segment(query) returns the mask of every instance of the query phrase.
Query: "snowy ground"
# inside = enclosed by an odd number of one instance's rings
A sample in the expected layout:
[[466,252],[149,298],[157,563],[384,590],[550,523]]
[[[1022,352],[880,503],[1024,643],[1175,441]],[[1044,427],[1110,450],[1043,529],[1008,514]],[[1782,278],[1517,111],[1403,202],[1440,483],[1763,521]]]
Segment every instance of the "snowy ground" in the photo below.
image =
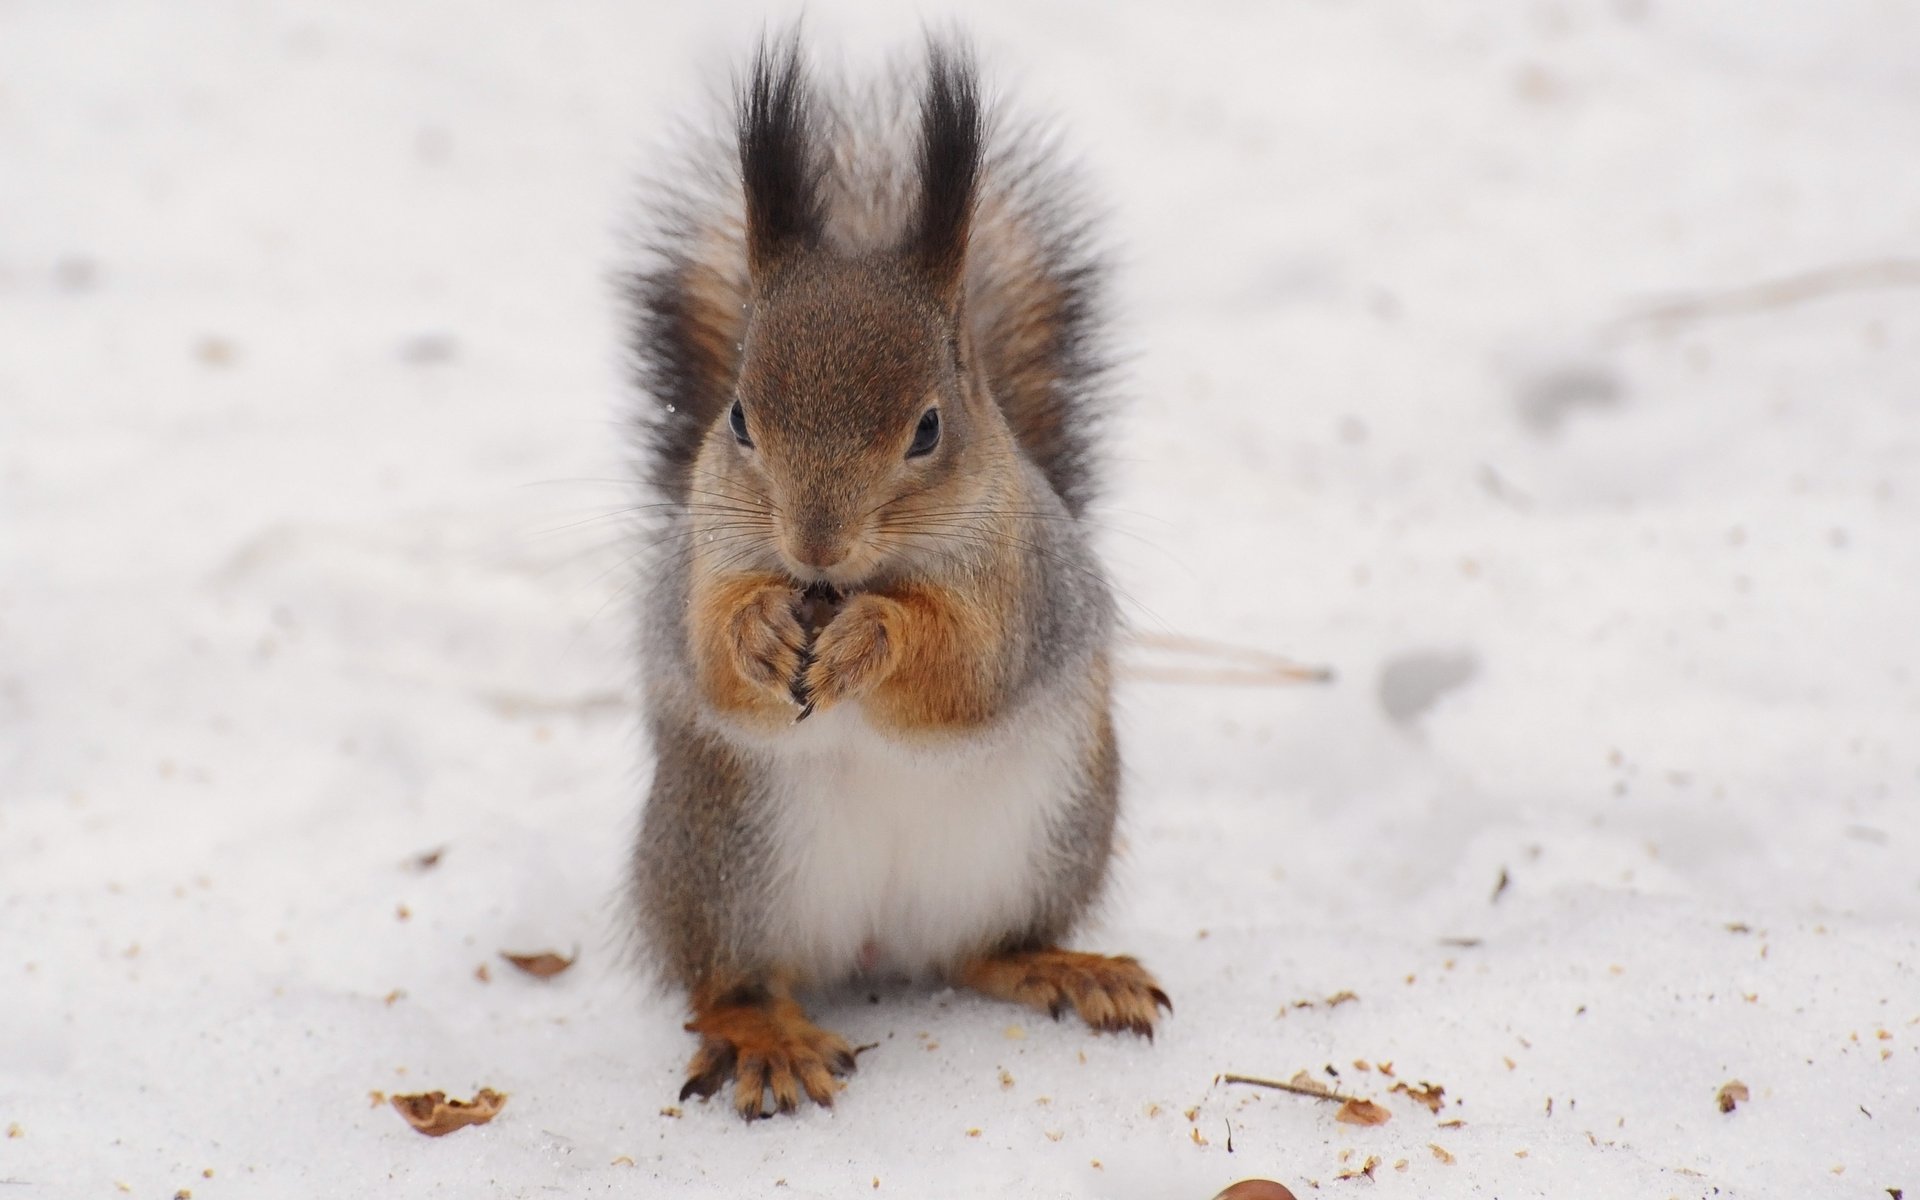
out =
[[[608,274],[645,146],[747,44],[763,13],[624,4],[14,2],[0,8],[0,1137],[5,1197],[712,1195],[1205,1197],[1249,1174],[1336,1196],[1920,1196],[1920,153],[1920,10],[1891,0],[981,5],[967,15],[1002,80],[1064,116],[1110,198],[1124,258],[1132,407],[1105,526],[1136,625],[1282,651],[1339,670],[1331,688],[1125,687],[1131,803],[1121,889],[1089,945],[1140,954],[1179,1004],[1156,1044],[1097,1038],[953,993],[850,998],[822,1016],[871,1052],[837,1109],[750,1127],[700,1104],[666,1116],[689,1047],[672,1002],[646,996],[619,955],[618,867],[644,776],[629,708],[622,530],[620,395]],[[488,1085],[511,1095],[494,1124],[429,1141],[368,1094]],[[858,64],[918,28],[898,6],[813,3],[811,33]],[[1388,1107],[1384,1127],[1338,1125],[1331,1104],[1214,1082],[1223,1070],[1286,1078],[1303,1069]],[[581,947],[580,965],[548,983],[516,974],[496,951]],[[1355,1059],[1446,1088],[1432,1114]],[[1723,1115],[1715,1093],[1737,1078],[1752,1099]]]

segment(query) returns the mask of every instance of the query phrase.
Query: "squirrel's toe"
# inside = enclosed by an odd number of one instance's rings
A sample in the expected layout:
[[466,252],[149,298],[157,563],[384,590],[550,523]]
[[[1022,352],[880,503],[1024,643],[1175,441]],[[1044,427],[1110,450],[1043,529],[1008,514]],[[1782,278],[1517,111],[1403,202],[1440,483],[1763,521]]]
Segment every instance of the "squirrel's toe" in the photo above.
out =
[[679,1099],[683,1101],[696,1096],[704,1100],[713,1095],[733,1073],[737,1053],[731,1042],[715,1039],[704,1039],[689,1066],[689,1073],[679,1093]]

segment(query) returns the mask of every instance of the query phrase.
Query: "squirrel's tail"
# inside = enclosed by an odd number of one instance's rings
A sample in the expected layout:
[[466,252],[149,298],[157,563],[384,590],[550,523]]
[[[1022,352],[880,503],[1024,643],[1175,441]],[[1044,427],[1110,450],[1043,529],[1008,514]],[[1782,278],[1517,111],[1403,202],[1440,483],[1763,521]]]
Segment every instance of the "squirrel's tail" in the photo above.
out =
[[1087,202],[1046,129],[985,114],[973,56],[958,39],[930,39],[923,65],[894,72],[874,87],[818,86],[807,76],[796,33],[761,44],[730,120],[690,142],[669,181],[655,189],[644,265],[627,280],[636,375],[651,403],[640,412],[648,480],[671,500],[685,500],[701,442],[730,402],[751,288],[749,260],[769,250],[762,235],[783,230],[838,253],[905,252],[965,287],[959,298],[977,361],[1019,444],[1076,516],[1097,492],[1097,453],[1108,363],[1102,308],[1105,267],[1094,243]]

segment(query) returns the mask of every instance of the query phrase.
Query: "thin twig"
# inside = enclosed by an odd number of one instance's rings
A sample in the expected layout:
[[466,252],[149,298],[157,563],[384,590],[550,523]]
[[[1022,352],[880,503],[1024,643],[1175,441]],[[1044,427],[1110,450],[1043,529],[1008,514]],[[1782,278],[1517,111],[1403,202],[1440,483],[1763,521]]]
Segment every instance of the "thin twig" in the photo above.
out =
[[1119,668],[1119,677],[1124,681],[1181,684],[1238,686],[1264,686],[1327,683],[1333,678],[1330,668],[1298,666],[1300,667],[1236,670],[1144,665],[1127,665]]
[[1268,651],[1184,635],[1134,631],[1126,639],[1135,647],[1214,660],[1224,665],[1217,667],[1134,665],[1123,668],[1123,677],[1140,681],[1159,682],[1266,686],[1278,684],[1327,683],[1334,677],[1330,668],[1303,664]]
[[1920,286],[1920,259],[1886,259],[1834,265],[1776,279],[1709,292],[1680,296],[1644,307],[1613,322],[1607,332],[1618,336],[1646,326],[1660,327],[1711,318],[1758,313],[1850,291],[1884,288]]
[[1343,1103],[1363,1103],[1360,1098],[1347,1095],[1328,1089],[1322,1089],[1317,1083],[1310,1086],[1226,1072],[1220,1077],[1223,1082],[1266,1087],[1312,1098]]

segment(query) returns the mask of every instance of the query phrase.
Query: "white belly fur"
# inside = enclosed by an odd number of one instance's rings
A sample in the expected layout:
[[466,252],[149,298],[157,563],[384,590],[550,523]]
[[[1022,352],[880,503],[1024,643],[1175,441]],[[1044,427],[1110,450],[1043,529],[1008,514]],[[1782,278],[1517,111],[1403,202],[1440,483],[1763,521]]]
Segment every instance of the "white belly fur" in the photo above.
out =
[[1072,799],[1076,757],[1069,723],[1026,712],[991,735],[924,747],[891,740],[869,726],[856,703],[816,715],[794,729],[775,750],[779,831],[775,841],[769,932],[780,957],[813,983],[832,984],[864,969],[924,975],[1021,926],[1034,907],[1051,824]]

